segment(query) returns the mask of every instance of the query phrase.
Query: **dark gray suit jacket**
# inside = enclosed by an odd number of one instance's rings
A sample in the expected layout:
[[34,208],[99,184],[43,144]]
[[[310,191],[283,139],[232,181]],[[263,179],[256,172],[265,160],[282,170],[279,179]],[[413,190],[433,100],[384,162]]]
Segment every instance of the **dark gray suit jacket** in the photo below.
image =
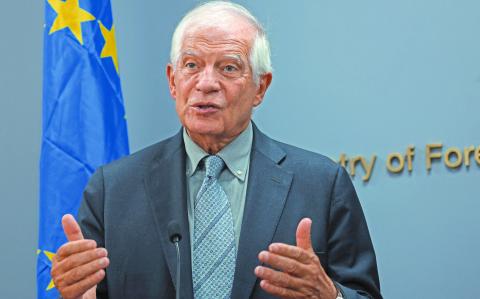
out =
[[[263,134],[255,126],[247,193],[231,298],[274,298],[261,289],[253,270],[259,263],[256,255],[273,242],[295,244],[295,234],[297,225],[302,218],[309,217],[313,220],[312,231],[312,244],[327,273],[341,288],[346,298],[381,298],[375,254],[361,207],[349,176],[342,167],[323,156],[272,140]],[[97,298],[128,299],[175,298],[176,253],[167,233],[167,224],[174,219],[180,224],[183,238],[181,242],[181,298],[193,298],[191,270],[191,257],[187,211],[185,153],[181,131],[177,135],[97,170],[86,188],[78,217],[81,228],[86,238],[94,239],[108,250],[110,261],[106,277],[97,289]]]

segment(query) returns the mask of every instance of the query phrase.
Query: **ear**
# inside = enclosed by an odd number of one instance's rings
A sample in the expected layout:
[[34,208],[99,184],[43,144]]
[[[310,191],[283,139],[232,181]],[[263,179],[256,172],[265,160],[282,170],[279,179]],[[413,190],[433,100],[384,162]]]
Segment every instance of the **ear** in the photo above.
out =
[[168,65],[167,63],[166,71],[167,79],[169,84],[169,88],[171,96],[174,99],[176,99],[176,92],[175,77],[175,73],[173,65],[170,62]]
[[254,107],[260,105],[270,84],[272,80],[272,73],[266,73],[262,75],[261,75],[259,79],[259,83],[257,87],[257,91],[255,96]]

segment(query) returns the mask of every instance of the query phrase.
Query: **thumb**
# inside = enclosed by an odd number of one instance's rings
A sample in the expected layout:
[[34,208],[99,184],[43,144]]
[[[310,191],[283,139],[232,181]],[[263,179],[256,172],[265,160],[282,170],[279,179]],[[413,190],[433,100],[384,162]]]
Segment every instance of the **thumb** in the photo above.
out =
[[297,228],[296,235],[296,239],[297,247],[299,247],[306,250],[312,250],[311,239],[311,228],[312,220],[309,218],[303,218],[299,223]]
[[78,224],[74,218],[71,214],[67,214],[62,217],[62,224],[64,232],[68,240],[68,241],[72,241],[83,240],[84,238],[80,228]]

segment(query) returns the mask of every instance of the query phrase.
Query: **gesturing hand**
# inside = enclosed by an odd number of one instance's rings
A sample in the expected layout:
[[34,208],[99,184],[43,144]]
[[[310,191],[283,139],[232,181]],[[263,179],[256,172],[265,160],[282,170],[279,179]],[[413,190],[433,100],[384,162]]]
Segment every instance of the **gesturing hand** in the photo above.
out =
[[273,243],[269,246],[268,251],[264,251],[260,252],[258,257],[261,262],[268,265],[273,268],[262,266],[255,267],[255,275],[261,279],[260,286],[267,292],[273,295],[283,298],[304,298],[335,299],[337,294],[336,288],[332,281],[328,276],[321,265],[319,260],[312,247],[311,242],[311,227],[312,221],[308,218],[303,218],[297,227],[296,236],[297,247],[281,243]]
[[67,214],[62,217],[62,225],[68,242],[61,246],[58,250],[52,262],[52,266],[51,275],[56,287],[64,299],[75,299],[79,298],[86,299],[92,299],[96,298],[96,285],[105,277],[105,273],[104,269],[109,265],[106,248],[97,248],[97,243],[93,240],[85,240],[78,224],[72,215]]

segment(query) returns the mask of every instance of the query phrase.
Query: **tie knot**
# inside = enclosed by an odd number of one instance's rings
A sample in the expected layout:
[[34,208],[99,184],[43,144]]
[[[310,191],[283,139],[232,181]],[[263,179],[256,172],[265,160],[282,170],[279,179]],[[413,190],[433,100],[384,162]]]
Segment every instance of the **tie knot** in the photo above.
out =
[[210,155],[205,158],[206,176],[211,177],[218,178],[218,177],[220,173],[223,169],[225,164],[223,160],[218,156],[214,155]]

